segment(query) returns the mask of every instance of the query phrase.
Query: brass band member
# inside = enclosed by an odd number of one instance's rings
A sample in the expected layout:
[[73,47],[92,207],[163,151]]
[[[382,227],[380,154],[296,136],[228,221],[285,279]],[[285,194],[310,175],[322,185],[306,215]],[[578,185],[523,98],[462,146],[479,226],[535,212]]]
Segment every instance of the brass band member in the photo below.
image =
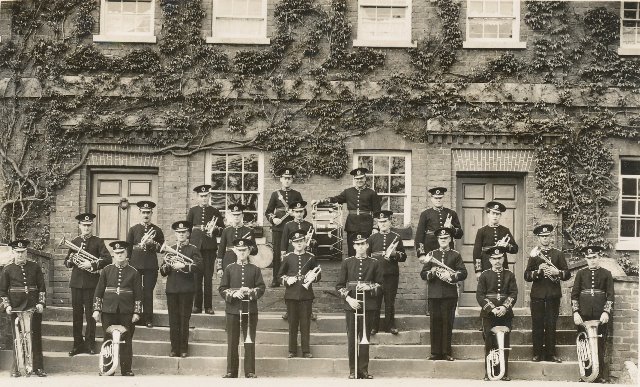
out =
[[245,352],[244,363],[245,378],[255,378],[255,343],[258,318],[258,309],[257,300],[265,293],[265,286],[260,269],[256,266],[248,262],[252,240],[246,239],[235,239],[233,244],[237,262],[229,265],[225,268],[218,290],[225,301],[226,327],[228,347],[227,352],[227,373],[222,377],[227,378],[237,378],[238,374],[239,362],[238,346],[240,338],[240,325],[242,325],[243,336],[247,338],[248,333],[252,343],[244,343]]
[[430,252],[429,259],[425,256],[420,259],[424,264],[420,275],[422,279],[427,281],[429,289],[428,296],[428,304],[430,315],[431,356],[427,359],[453,361],[451,342],[456,307],[458,299],[457,282],[462,281],[467,278],[467,271],[460,253],[450,248],[450,244],[455,231],[449,228],[439,228],[434,231],[440,247]]
[[[489,257],[491,264],[491,268],[482,272],[478,280],[476,292],[476,298],[478,303],[481,307],[481,313],[483,332],[483,336],[485,343],[485,357],[488,355],[491,349],[496,347],[494,336],[490,328],[497,326],[505,326],[511,329],[512,327],[513,312],[512,308],[516,301],[518,292],[515,275],[503,266],[506,249],[504,246],[498,246],[488,251]],[[511,380],[508,374],[508,366],[509,350],[505,351],[505,372],[502,380]],[[504,342],[505,348],[510,348],[509,338],[510,334],[506,333]],[[485,370],[485,381],[489,380]]]
[[[65,266],[72,269],[70,280],[72,310],[73,316],[73,336],[74,340],[73,347],[68,353],[70,357],[81,353],[96,354],[95,337],[96,321],[92,318],[93,308],[93,297],[99,277],[99,270],[111,263],[111,256],[103,240],[92,233],[93,223],[96,215],[89,213],[81,213],[74,218],[78,221],[80,234],[70,242],[98,259],[92,263],[85,260],[78,260],[74,259],[76,253],[70,249],[64,261]],[[86,321],[86,328],[84,338],[82,333],[83,317]]]
[[206,184],[195,187],[193,190],[198,196],[198,205],[190,208],[187,215],[187,221],[193,223],[193,228],[189,242],[199,249],[203,259],[203,273],[197,274],[196,285],[196,293],[192,313],[201,313],[204,305],[204,310],[206,314],[214,314],[212,303],[212,282],[217,250],[217,236],[221,233],[224,228],[224,219],[220,211],[209,204],[210,200],[210,190],[211,186]]
[[307,202],[302,200],[300,201],[295,201],[291,203],[290,208],[294,219],[286,223],[283,229],[283,234],[280,245],[281,247],[281,256],[283,256],[287,253],[295,251],[292,243],[290,243],[289,237],[293,231],[302,230],[305,232],[305,250],[310,252],[315,255],[315,249],[317,245],[316,234],[316,230],[311,230],[313,227],[312,223],[305,220]]
[[373,189],[365,187],[366,183],[366,174],[370,172],[365,168],[356,168],[349,173],[353,176],[353,184],[354,186],[346,189],[336,196],[322,199],[318,202],[327,202],[343,204],[347,203],[348,215],[346,219],[345,230],[347,233],[347,240],[348,256],[352,258],[355,254],[355,250],[353,246],[355,236],[359,235],[367,237],[372,234],[373,224],[373,213],[377,212],[381,210],[381,199]]
[[506,270],[508,267],[508,261],[506,253],[512,254],[516,254],[519,248],[509,228],[499,224],[502,215],[506,210],[506,206],[501,203],[494,201],[486,203],[485,209],[488,219],[488,224],[478,230],[476,235],[473,252],[474,267],[476,274],[476,278],[479,278],[481,273],[485,270],[492,268],[490,261],[488,252],[494,246],[504,247],[505,255],[502,265]]
[[123,325],[127,331],[121,336],[120,366],[122,376],[134,376],[132,369],[132,361],[133,357],[132,342],[135,329],[135,324],[140,318],[142,310],[143,291],[141,277],[136,269],[130,265],[127,253],[131,246],[126,241],[115,241],[108,244],[113,248],[114,258],[114,263],[105,267],[100,276],[95,293],[94,309],[93,316],[96,321],[101,321],[104,333],[104,341],[112,339],[111,333],[108,332],[108,328],[113,325]]
[[306,251],[305,231],[301,229],[289,234],[290,244],[294,246],[294,251],[283,256],[283,260],[278,277],[282,279],[285,289],[284,297],[287,309],[289,328],[289,359],[297,356],[297,341],[298,331],[300,329],[302,354],[303,358],[312,358],[310,347],[310,324],[314,295],[311,283],[320,281],[321,275],[319,271],[313,280],[309,280],[319,268],[314,255]]
[[[382,291],[383,273],[379,266],[378,261],[367,256],[368,243],[365,234],[354,234],[354,240],[355,256],[344,259],[341,265],[336,288],[340,295],[345,299],[344,306],[347,327],[348,349],[350,374],[348,379],[355,379],[357,373],[358,379],[374,379],[368,370],[369,358],[369,345],[359,345],[359,358],[355,359],[355,335],[360,340],[364,334],[369,341],[370,332],[362,327],[371,326],[377,306],[376,301],[378,293]],[[356,289],[364,291],[364,321],[358,321],[358,332],[355,331],[355,310],[363,308],[363,304],[356,299]]]
[[[46,377],[47,375],[43,368],[42,339],[41,331],[42,315],[46,302],[46,291],[44,278],[41,268],[37,263],[27,260],[27,247],[30,241],[22,239],[10,242],[14,261],[5,267],[0,276],[0,310],[5,309],[6,313],[11,315],[11,325],[13,327],[18,314],[11,312],[24,311],[35,308],[31,323],[32,335],[32,364],[35,374],[40,377]],[[22,376],[17,368],[15,346],[11,373],[11,377],[17,377]]]
[[453,237],[449,247],[453,250],[454,246],[453,239],[461,239],[463,235],[463,231],[457,214],[454,210],[444,207],[443,202],[444,195],[448,190],[443,187],[435,187],[428,190],[433,208],[427,209],[421,213],[415,236],[415,248],[419,257],[425,255],[430,251],[439,249],[439,244],[434,230],[445,227],[453,229]]
[[233,241],[237,239],[245,239],[249,240],[249,251],[250,255],[257,255],[258,249],[255,240],[253,229],[244,225],[243,218],[244,205],[239,203],[229,205],[227,210],[229,213],[228,218],[231,224],[222,231],[216,263],[217,267],[217,274],[222,277],[223,271],[228,265],[237,261],[237,257],[233,245]]
[[587,246],[581,250],[587,262],[587,267],[579,270],[576,274],[571,294],[571,299],[574,323],[577,327],[578,332],[585,331],[581,323],[591,320],[598,320],[600,324],[597,330],[599,336],[597,340],[598,346],[598,356],[600,368],[600,374],[594,382],[607,382],[604,359],[609,325],[612,316],[614,299],[614,284],[611,272],[599,266],[599,254],[603,249],[599,246]]
[[559,312],[560,301],[562,296],[561,287],[561,281],[567,281],[571,276],[564,255],[560,250],[551,247],[551,234],[554,229],[553,225],[543,224],[534,228],[533,232],[538,238],[538,245],[532,249],[524,275],[525,280],[533,283],[531,287],[531,314],[532,322],[533,356],[532,361],[537,362],[544,360],[561,363],[561,359],[556,356],[556,328]]
[[391,230],[391,217],[394,215],[392,211],[383,210],[375,213],[374,217],[377,221],[379,232],[369,236],[367,242],[369,246],[367,251],[367,255],[378,260],[379,268],[383,274],[383,292],[379,292],[376,303],[377,310],[374,314],[373,321],[370,328],[370,335],[376,335],[379,329],[380,317],[380,310],[384,299],[385,313],[384,323],[385,331],[397,335],[399,332],[395,325],[395,302],[399,281],[399,269],[398,262],[405,262],[407,257],[403,244],[401,236]]
[[166,254],[163,263],[160,268],[160,272],[163,277],[167,277],[166,292],[169,320],[171,348],[170,357],[175,357],[179,355],[183,358],[188,356],[189,323],[192,311],[193,300],[196,289],[195,274],[201,273],[202,263],[202,258],[199,251],[194,245],[189,243],[189,238],[191,227],[190,221],[179,221],[172,224],[176,239],[176,245],[171,246],[178,254]]
[[286,246],[281,246],[281,241],[287,238],[287,234],[282,231],[284,227],[290,217],[288,213],[290,207],[294,202],[303,200],[301,193],[291,188],[296,170],[292,168],[286,167],[279,171],[281,185],[281,189],[273,192],[270,197],[265,213],[267,219],[271,222],[272,226],[273,262],[273,279],[270,287],[276,287],[280,285],[277,277],[281,260],[281,252],[286,250]]
[[[135,204],[138,206],[141,219],[141,223],[135,224],[128,230],[127,241],[129,245],[128,250],[128,255],[130,258],[130,265],[136,269],[141,276],[143,291],[143,308],[141,318],[139,324],[145,325],[150,328],[153,327],[153,301],[154,290],[157,283],[158,273],[158,263],[157,254],[165,239],[163,232],[159,227],[151,222],[151,218],[156,204],[151,201],[140,201]],[[145,239],[145,243],[141,242]]]

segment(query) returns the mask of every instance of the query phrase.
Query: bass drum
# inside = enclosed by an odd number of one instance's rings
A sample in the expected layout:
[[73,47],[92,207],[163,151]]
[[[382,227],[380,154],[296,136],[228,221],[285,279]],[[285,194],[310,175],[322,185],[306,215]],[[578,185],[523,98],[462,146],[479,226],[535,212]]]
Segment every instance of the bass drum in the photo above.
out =
[[258,249],[258,253],[254,256],[249,256],[249,261],[253,264],[260,268],[266,268],[272,264],[273,258],[273,250],[271,246],[265,244],[257,245]]

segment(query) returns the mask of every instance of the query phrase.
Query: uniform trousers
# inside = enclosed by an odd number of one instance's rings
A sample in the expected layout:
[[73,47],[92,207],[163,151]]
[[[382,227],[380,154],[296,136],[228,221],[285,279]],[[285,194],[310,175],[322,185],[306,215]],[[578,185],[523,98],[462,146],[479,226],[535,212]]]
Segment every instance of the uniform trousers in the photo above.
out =
[[[354,311],[345,311],[348,345],[349,365],[350,373],[354,373],[357,370],[358,375],[368,374],[369,354],[369,344],[360,344],[363,333],[363,321],[362,317],[358,317],[358,327],[357,334],[359,350],[359,356],[356,366],[355,349],[355,338],[356,334],[355,327],[355,315]],[[365,334],[368,341],[370,338],[370,330],[369,328],[373,322],[373,318],[376,311],[372,310],[365,310],[365,320],[367,328]]]
[[452,333],[455,316],[455,311],[458,299],[452,297],[448,298],[431,298],[428,300],[430,316],[430,325],[431,353],[432,355],[441,357],[452,354],[452,349],[451,345],[452,339]]
[[[490,351],[490,350],[498,347],[497,344],[496,337],[492,331],[491,333],[491,328],[498,326],[507,326],[511,331],[512,325],[512,317],[503,316],[499,317],[493,315],[491,316],[482,318],[483,337],[485,344],[485,360]],[[509,350],[504,350],[505,364],[505,372],[504,376],[508,376],[508,370]],[[505,334],[504,339],[504,348],[510,348],[510,332]],[[486,366],[485,368],[485,377],[486,375]]]
[[[88,346],[95,346],[95,339],[96,321],[92,318],[93,308],[93,299],[95,288],[71,288],[72,305],[73,327],[74,348],[81,347],[84,343]],[[87,322],[84,338],[82,333],[83,319]]]
[[213,288],[212,284],[214,268],[216,257],[216,249],[203,249],[201,252],[203,260],[203,273],[196,273],[196,294],[194,303],[194,307],[198,309],[212,309],[212,292]]
[[168,310],[170,331],[171,352],[180,353],[188,353],[189,323],[192,311],[194,292],[188,293],[166,293]]
[[[34,312],[32,316],[31,324],[32,334],[32,365],[34,370],[43,369],[42,339],[41,329],[42,321],[42,313]],[[15,340],[15,330],[12,328],[15,327],[15,321],[17,317],[17,313],[11,313],[11,330],[13,339]],[[15,345],[12,344],[13,352],[12,372],[17,372]]]
[[121,340],[125,342],[120,345],[120,359],[119,359],[121,370],[121,374],[131,371],[133,354],[132,347],[132,341],[135,329],[135,326],[132,322],[133,313],[109,313],[103,312],[101,315],[104,334],[104,341],[111,340],[112,338],[112,333],[107,333],[107,329],[112,325],[121,325],[125,327],[127,331],[121,336]]
[[[599,372],[599,376],[603,377],[608,376],[608,366],[605,362],[606,347],[606,343],[608,338],[608,328],[610,323],[612,323],[612,316],[610,316],[610,321],[606,324],[599,324],[597,332],[599,336],[597,341],[598,345]],[[601,315],[594,315],[580,314],[584,322],[591,320],[599,320]],[[585,332],[585,328],[581,325],[577,325],[577,333]]]
[[384,275],[383,284],[383,292],[377,295],[376,304],[377,302],[377,310],[374,314],[373,322],[369,329],[377,330],[376,331],[380,329],[380,315],[383,299],[385,304],[384,311],[385,315],[384,322],[384,329],[388,331],[392,328],[395,328],[395,302],[399,281],[399,275]]
[[[273,258],[272,265],[273,279],[272,283],[278,282],[277,279],[277,275],[278,275],[281,262],[281,249],[283,248],[281,245],[282,234],[282,230],[276,230],[272,228],[272,236]],[[287,246],[284,246],[285,250]]]
[[313,300],[285,300],[287,308],[289,328],[289,353],[297,353],[297,342],[298,330],[300,331],[301,339],[301,345],[302,353],[310,353],[310,326]]
[[556,328],[559,312],[560,298],[531,298],[531,302],[530,306],[532,321],[532,330],[533,352],[534,356],[541,356],[545,359],[556,355]]
[[[238,347],[240,340],[240,315],[226,313],[226,327],[228,347],[227,350],[227,372],[237,378],[239,365],[239,354]],[[252,343],[242,343],[244,350],[244,370],[245,376],[250,373],[255,373],[255,346],[256,332],[258,320],[258,313],[250,313],[248,321],[245,314],[242,319],[242,324],[243,342],[247,335],[247,322],[249,322],[249,332]]]
[[157,268],[153,269],[138,269],[139,274],[140,272],[142,282],[143,290],[143,312],[141,318],[141,323],[151,323],[153,316],[153,310],[154,289],[156,285],[158,276],[158,269]]

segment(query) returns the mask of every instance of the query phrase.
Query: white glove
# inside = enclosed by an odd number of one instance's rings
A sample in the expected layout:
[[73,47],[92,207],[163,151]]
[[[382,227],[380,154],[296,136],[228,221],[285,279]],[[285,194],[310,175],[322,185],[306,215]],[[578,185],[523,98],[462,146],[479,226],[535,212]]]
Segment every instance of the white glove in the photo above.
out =
[[357,310],[361,308],[361,304],[355,299],[351,297],[347,296],[346,300],[351,307],[355,310]]
[[36,312],[42,314],[44,310],[44,306],[41,304],[36,304]]
[[600,317],[599,322],[600,320],[601,324],[604,324],[608,323],[609,319],[609,314],[605,312],[603,312]]
[[583,319],[581,317],[579,313],[575,312],[574,312],[573,316],[574,322],[575,325],[579,325],[583,323]]
[[101,318],[101,312],[99,311],[94,311],[92,315],[92,316],[96,322],[100,322]]

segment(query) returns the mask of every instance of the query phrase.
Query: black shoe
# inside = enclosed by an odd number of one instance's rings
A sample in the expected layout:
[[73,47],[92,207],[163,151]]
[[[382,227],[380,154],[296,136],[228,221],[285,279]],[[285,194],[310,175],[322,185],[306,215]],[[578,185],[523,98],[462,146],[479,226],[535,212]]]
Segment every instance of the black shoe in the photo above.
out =
[[455,359],[450,355],[445,355],[443,358],[443,360],[450,361],[454,361]]
[[226,373],[226,374],[221,377],[224,378],[237,378],[237,375],[235,375],[231,373]]
[[131,371],[125,371],[127,372],[122,372],[122,376],[125,376],[132,377],[136,375]]
[[350,373],[348,377],[350,379],[355,379],[355,373]]
[[378,330],[374,329],[373,328],[370,332],[370,335],[373,336],[377,334],[378,332]]
[[20,377],[22,376],[20,372],[16,371],[12,371],[10,376],[13,377]]
[[432,355],[428,357],[427,360],[442,360],[442,357],[439,355]]
[[534,355],[532,359],[533,362],[539,362],[541,361],[541,357],[538,355]]
[[36,369],[33,373],[39,377],[47,377],[48,375],[44,369]]
[[272,282],[270,285],[271,288],[275,288],[280,286],[280,283],[278,282]]
[[548,357],[548,361],[558,363],[562,363],[562,360],[556,356],[555,355],[553,356]]
[[286,312],[282,315],[282,319],[284,320],[288,320],[288,313]]
[[609,382],[608,381],[607,379],[602,377],[599,377],[594,380],[595,383],[601,383],[605,384]]
[[311,353],[307,352],[305,353],[303,353],[302,357],[305,358],[313,358],[313,355]]
[[373,379],[373,375],[367,373],[363,373],[358,376],[359,379]]
[[172,351],[171,351],[169,356],[172,357],[178,357],[178,354],[176,352]]
[[70,356],[74,356],[78,354],[81,354],[85,352],[84,347],[85,346],[75,346],[77,347],[73,347],[71,351],[68,352],[69,357]]
[[257,376],[253,373],[249,373],[245,375],[245,378],[257,378]]
[[508,376],[504,376],[500,379],[503,381],[511,381],[511,378]]
[[183,358],[184,358],[188,357],[188,353],[186,352],[182,352],[180,356]]
[[96,344],[95,343],[87,345],[87,353],[91,355],[95,355],[97,352],[96,348]]
[[198,314],[202,313],[202,309],[201,308],[193,307],[192,312],[194,314]]
[[213,315],[215,314],[214,310],[211,308],[206,308],[205,311],[206,314]]
[[292,358],[296,357],[296,353],[292,352],[289,352],[288,354],[288,358]]
[[316,313],[312,313],[311,316],[311,321],[316,321],[317,319],[317,315]]
[[398,335],[399,333],[398,329],[394,327],[395,328],[390,328],[388,332],[394,335]]

